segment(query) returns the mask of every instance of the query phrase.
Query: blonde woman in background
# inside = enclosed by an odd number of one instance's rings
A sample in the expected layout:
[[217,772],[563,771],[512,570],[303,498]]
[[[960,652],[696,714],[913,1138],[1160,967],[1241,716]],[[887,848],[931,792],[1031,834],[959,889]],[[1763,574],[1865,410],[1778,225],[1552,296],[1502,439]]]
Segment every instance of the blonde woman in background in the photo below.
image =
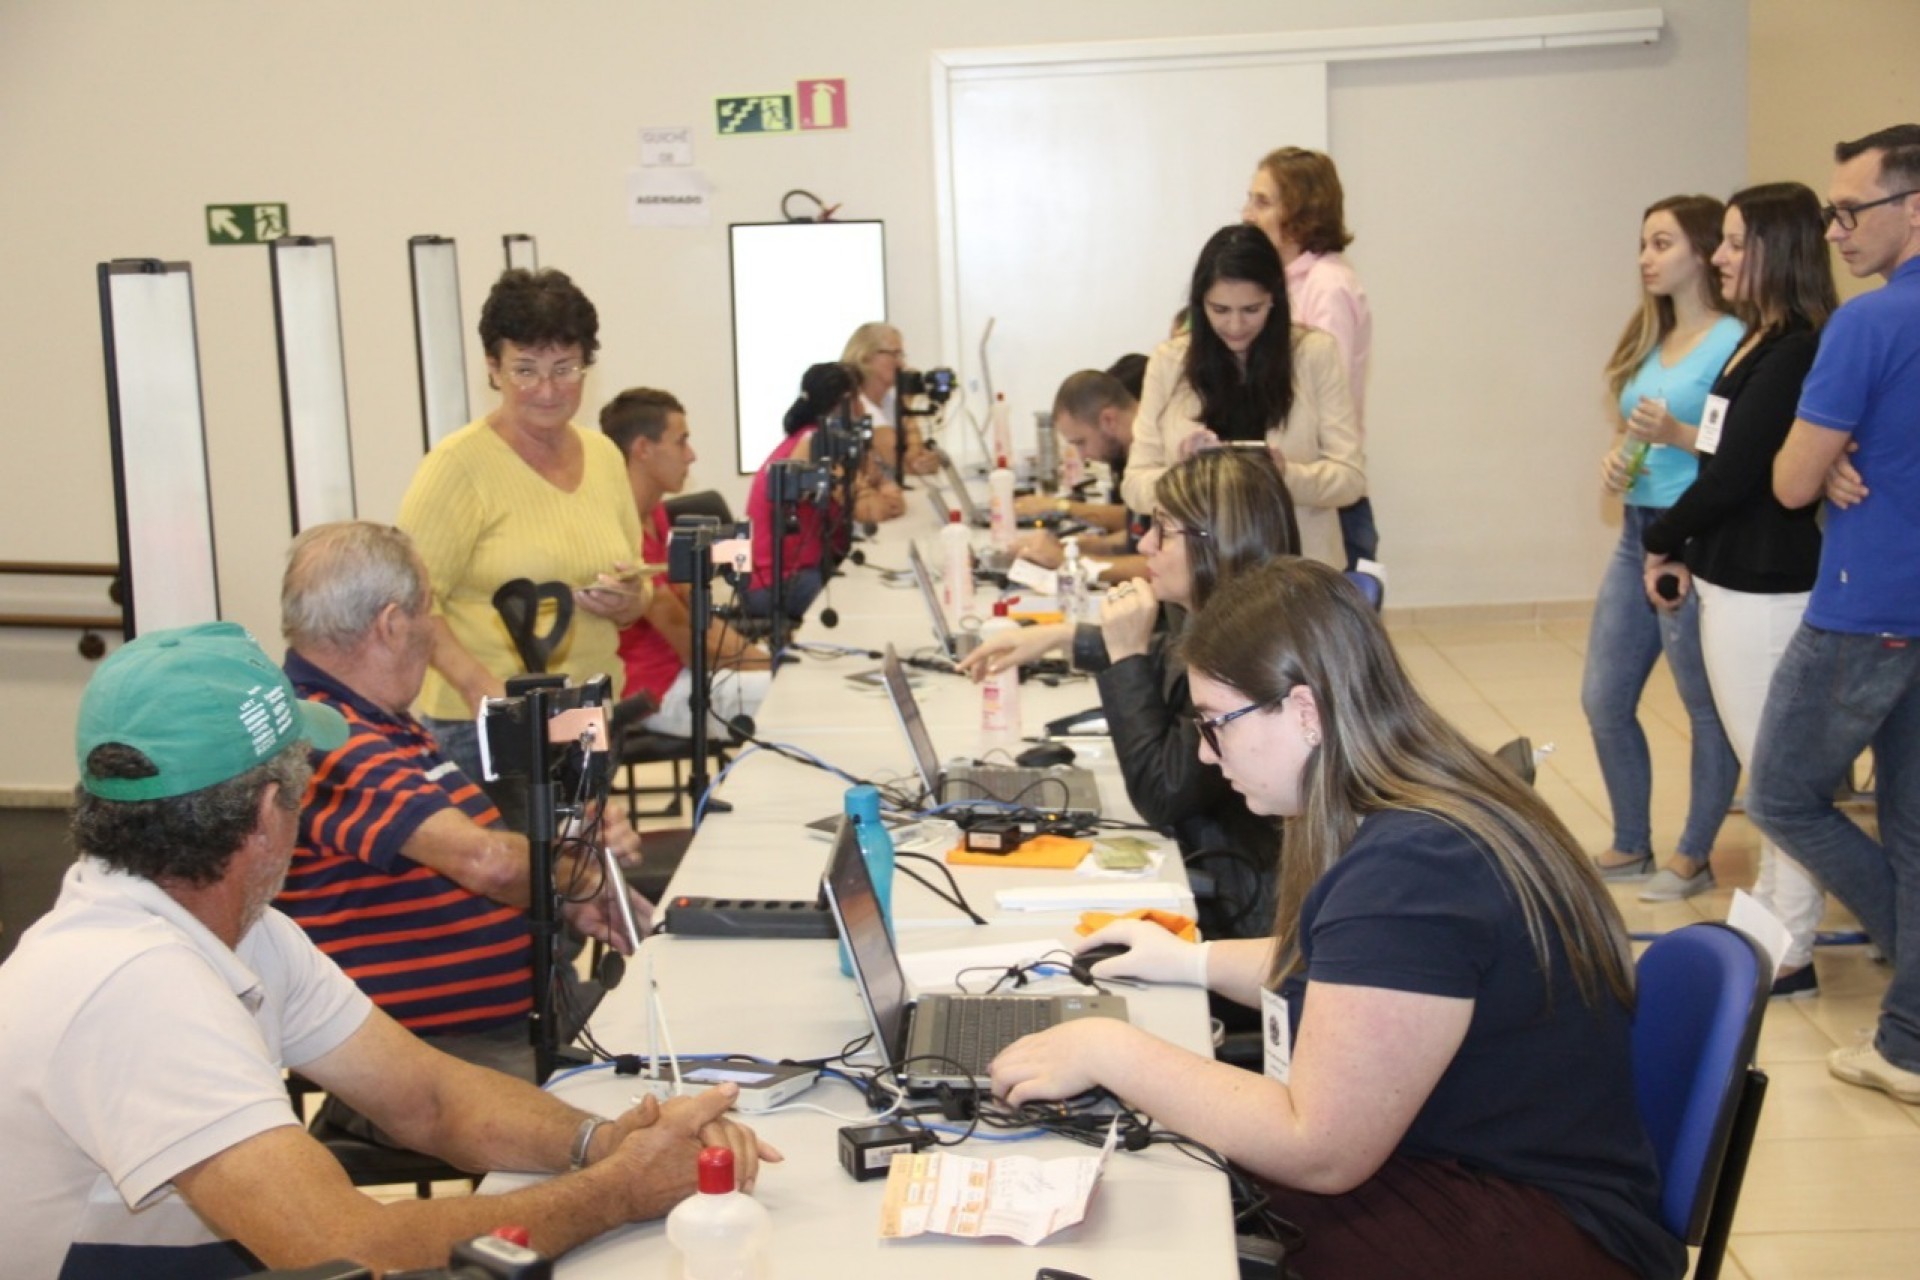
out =
[[[883,322],[869,322],[856,329],[847,342],[840,360],[855,369],[859,378],[857,413],[871,418],[874,430],[871,454],[890,475],[894,473],[901,420],[897,382],[900,372],[907,367],[903,336],[898,329]],[[906,440],[905,469],[909,474],[929,474],[941,468],[937,454],[927,447],[919,428],[910,421],[905,424]]]

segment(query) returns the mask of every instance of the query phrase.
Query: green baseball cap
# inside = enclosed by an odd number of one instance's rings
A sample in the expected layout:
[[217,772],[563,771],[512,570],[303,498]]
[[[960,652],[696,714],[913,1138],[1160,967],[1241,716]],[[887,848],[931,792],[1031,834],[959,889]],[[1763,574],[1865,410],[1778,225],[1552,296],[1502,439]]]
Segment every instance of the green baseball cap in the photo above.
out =
[[[334,708],[299,698],[285,676],[242,626],[218,622],[145,634],[116,650],[97,670],[84,691],[78,715],[76,750],[82,787],[98,797],[118,801],[141,801],[180,796],[235,778],[303,738],[323,752],[340,746],[349,735],[344,718]],[[156,775],[138,778],[99,777],[88,774],[87,760],[94,749],[107,743],[137,748],[158,767]]]

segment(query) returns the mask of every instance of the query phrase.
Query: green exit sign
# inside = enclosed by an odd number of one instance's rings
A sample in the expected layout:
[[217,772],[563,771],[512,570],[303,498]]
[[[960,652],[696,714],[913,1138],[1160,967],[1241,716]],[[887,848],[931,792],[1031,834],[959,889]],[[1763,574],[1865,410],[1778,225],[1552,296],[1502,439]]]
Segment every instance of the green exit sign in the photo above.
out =
[[789,133],[795,131],[794,100],[791,93],[768,94],[715,98],[717,133],[722,136]]
[[288,206],[283,203],[206,205],[206,227],[209,245],[257,244],[269,242],[289,234]]

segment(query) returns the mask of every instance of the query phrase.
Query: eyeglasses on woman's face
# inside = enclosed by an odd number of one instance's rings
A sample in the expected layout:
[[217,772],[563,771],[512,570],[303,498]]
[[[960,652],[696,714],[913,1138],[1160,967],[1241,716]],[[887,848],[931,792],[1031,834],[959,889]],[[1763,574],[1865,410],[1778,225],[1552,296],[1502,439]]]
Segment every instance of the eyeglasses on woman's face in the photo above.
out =
[[581,361],[563,361],[543,369],[530,363],[515,363],[502,369],[502,376],[518,390],[533,391],[544,382],[551,382],[555,387],[568,388],[580,384],[586,375],[587,366]]
[[1210,717],[1203,715],[1197,711],[1193,714],[1193,720],[1199,734],[1216,759],[1223,755],[1221,732],[1235,721],[1253,713],[1270,709],[1285,701],[1292,689],[1271,698],[1253,702],[1234,710]]

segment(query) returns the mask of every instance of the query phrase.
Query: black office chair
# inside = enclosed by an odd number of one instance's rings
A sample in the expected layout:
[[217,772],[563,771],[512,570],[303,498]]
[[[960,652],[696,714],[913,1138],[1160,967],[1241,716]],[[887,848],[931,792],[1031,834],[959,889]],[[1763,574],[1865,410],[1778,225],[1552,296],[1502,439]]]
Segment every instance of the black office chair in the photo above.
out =
[[1637,1001],[1632,1034],[1635,1086],[1644,1125],[1655,1148],[1663,1185],[1660,1218],[1670,1232],[1698,1250],[1694,1280],[1718,1277],[1769,1080],[1753,1063],[1758,1035],[1771,988],[1772,966],[1765,952],[1747,935],[1721,923],[1701,922],[1656,938],[1637,961]]

